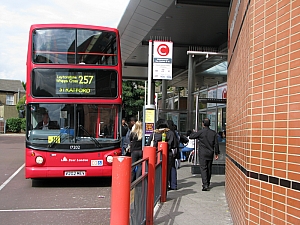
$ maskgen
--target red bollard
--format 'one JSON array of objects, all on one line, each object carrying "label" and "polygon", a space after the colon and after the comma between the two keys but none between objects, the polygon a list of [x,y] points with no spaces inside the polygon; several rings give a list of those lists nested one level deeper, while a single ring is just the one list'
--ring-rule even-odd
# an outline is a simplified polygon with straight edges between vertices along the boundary
[{"label": "red bollard", "polygon": [[166,142],[158,142],[158,150],[162,150],[162,177],[161,196],[161,202],[166,202],[167,194],[167,172],[168,154],[168,143]]},{"label": "red bollard", "polygon": [[156,147],[146,146],[143,149],[143,157],[144,159],[149,158],[148,171],[148,188],[147,199],[146,218],[146,225],[153,225],[154,204],[154,200],[155,180],[155,174],[156,154]]},{"label": "red bollard", "polygon": [[111,208],[110,221],[110,225],[129,225],[130,223],[129,218],[130,220],[130,196],[131,174],[131,161],[132,163],[131,157],[121,156],[113,157],[112,172],[112,177],[111,200]]}]

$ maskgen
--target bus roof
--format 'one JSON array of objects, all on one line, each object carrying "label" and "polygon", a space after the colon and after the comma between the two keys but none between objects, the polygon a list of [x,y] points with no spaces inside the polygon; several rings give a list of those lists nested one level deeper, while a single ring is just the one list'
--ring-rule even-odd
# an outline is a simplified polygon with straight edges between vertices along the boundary
[{"label": "bus roof", "polygon": [[51,24],[32,24],[30,30],[45,28],[70,28],[91,29],[100,30],[98,29],[104,30],[116,32],[118,32],[118,30],[119,29],[110,27],[102,26],[93,25],[79,24],[72,24],[55,23]]}]

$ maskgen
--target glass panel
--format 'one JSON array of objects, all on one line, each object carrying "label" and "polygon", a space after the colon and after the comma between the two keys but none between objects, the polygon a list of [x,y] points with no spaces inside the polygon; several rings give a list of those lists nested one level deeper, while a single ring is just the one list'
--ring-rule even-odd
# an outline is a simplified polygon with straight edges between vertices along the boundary
[{"label": "glass panel", "polygon": [[211,129],[216,131],[217,133],[216,120],[217,120],[216,115],[216,110],[214,109],[215,110],[211,110],[207,111],[207,116],[210,120],[211,123],[210,128]]},{"label": "glass panel", "polygon": [[214,66],[209,69],[208,69],[204,72],[208,74],[212,74],[216,75],[214,74],[223,75],[227,75],[227,69],[228,65],[227,61],[223,61],[225,62],[222,62]]},{"label": "glass panel", "polygon": [[33,63],[47,63],[68,64],[75,64],[75,29],[42,29],[40,30],[35,30],[33,34]]},{"label": "glass panel", "polygon": [[81,64],[85,64],[108,65],[117,65],[117,54],[116,37],[116,33],[112,32],[108,32],[92,30],[77,30],[77,62]]},{"label": "glass panel", "polygon": [[28,110],[29,114],[27,124],[27,138],[31,143],[40,144],[50,144],[55,138],[59,140],[55,144],[82,143],[96,143],[107,142],[107,139],[118,139],[118,120],[117,114],[119,110],[119,106],[111,105],[85,104],[45,104],[28,104]]},{"label": "glass panel", "polygon": [[187,116],[187,114],[185,113],[180,113],[179,128],[181,133],[186,134],[187,129],[188,130],[186,126]]},{"label": "glass panel", "polygon": [[[198,105],[199,109],[206,109],[207,107],[207,102],[205,101],[203,102],[199,101],[199,107]],[[199,94],[199,99],[204,98],[204,99],[207,98],[207,91],[205,90],[206,91],[201,91]]]},{"label": "glass panel", "polygon": [[34,69],[32,72],[32,95],[35,97],[98,97],[115,98],[118,96],[117,89],[117,79],[118,75],[116,70],[99,70],[89,69],[83,70],[61,69]]}]

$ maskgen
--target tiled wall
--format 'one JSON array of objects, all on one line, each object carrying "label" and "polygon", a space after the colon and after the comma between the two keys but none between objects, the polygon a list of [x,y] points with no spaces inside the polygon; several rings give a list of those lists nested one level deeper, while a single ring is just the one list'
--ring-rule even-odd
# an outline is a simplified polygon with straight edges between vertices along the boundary
[{"label": "tiled wall", "polygon": [[233,220],[235,224],[300,224],[300,0],[233,0],[231,5],[229,23],[228,87],[227,104],[227,124],[226,194]]}]

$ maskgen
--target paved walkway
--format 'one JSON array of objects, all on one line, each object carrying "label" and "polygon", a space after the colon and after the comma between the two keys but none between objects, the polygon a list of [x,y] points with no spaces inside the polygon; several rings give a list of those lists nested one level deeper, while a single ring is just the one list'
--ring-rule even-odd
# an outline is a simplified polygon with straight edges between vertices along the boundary
[{"label": "paved walkway", "polygon": [[168,191],[167,200],[165,203],[160,203],[155,207],[154,214],[154,224],[157,225],[231,225],[233,224],[225,195],[225,175],[212,175],[210,191],[202,191],[202,183],[200,174],[195,175],[191,174],[191,165],[185,161],[178,170],[178,190]]}]

